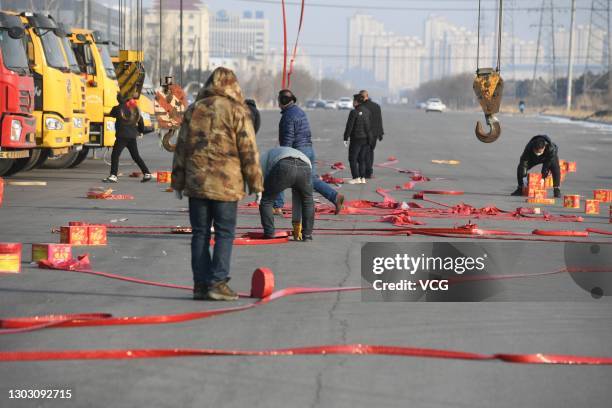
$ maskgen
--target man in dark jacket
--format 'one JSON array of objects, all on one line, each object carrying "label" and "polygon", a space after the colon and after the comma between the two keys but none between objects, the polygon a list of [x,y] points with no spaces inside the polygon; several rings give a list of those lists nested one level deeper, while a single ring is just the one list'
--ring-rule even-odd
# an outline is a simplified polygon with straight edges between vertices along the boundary
[{"label": "man in dark jacket", "polygon": [[359,94],[364,98],[363,108],[367,109],[369,111],[371,120],[371,126],[373,137],[369,142],[370,150],[368,153],[367,162],[366,179],[371,178],[373,174],[374,152],[378,140],[382,142],[384,133],[382,115],[380,106],[369,98],[368,90],[361,90]]},{"label": "man in dark jacket", "polygon": [[245,102],[250,111],[253,125],[256,134],[259,130],[261,125],[261,116],[256,104],[256,101],[252,99],[246,99]]},{"label": "man in dark jacket", "polygon": [[[297,99],[293,93],[287,89],[279,91],[278,101],[281,111],[282,116],[279,125],[279,145],[282,147],[290,147],[299,150],[307,156],[312,165],[312,174],[314,190],[318,192],[328,200],[335,205],[336,215],[341,211],[344,200],[344,196],[340,194],[317,176],[315,163],[316,159],[315,152],[312,145],[310,126],[306,114],[297,104]],[[284,196],[281,192],[274,204],[275,213],[281,212],[284,205]]]},{"label": "man in dark jacket", "polygon": [[143,174],[142,182],[147,182],[151,180],[151,176],[150,172],[139,153],[137,143],[137,137],[141,134],[151,132],[144,126],[143,119],[137,106],[137,102],[135,98],[123,98],[120,94],[116,94],[119,104],[111,109],[110,116],[116,118],[116,137],[111,156],[111,166],[110,175],[102,181],[108,183],[118,183],[118,176],[119,159],[122,152],[126,147],[135,163],[137,164]]},{"label": "man in dark jacket", "polygon": [[553,177],[554,197],[561,197],[560,188],[560,170],[557,145],[553,143],[547,135],[537,135],[530,140],[521,156],[517,169],[517,174],[518,188],[511,194],[514,196],[521,196],[524,183],[524,178],[527,176],[528,170],[537,165],[542,164],[541,174],[544,180],[551,172]]},{"label": "man in dark jacket", "polygon": [[366,179],[368,162],[367,162],[370,149],[370,141],[373,137],[373,133],[371,127],[371,120],[370,111],[364,107],[365,99],[359,94],[355,94],[353,102],[354,110],[351,111],[348,118],[344,135],[344,144],[349,146],[349,162],[353,179],[348,181],[349,184],[366,184]]}]

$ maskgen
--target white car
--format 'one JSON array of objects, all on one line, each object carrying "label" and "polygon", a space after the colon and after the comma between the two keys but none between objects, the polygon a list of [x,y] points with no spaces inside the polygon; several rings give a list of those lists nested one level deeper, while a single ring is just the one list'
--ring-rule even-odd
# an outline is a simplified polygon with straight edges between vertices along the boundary
[{"label": "white car", "polygon": [[326,100],[325,103],[325,109],[329,109],[334,110],[338,109],[338,105],[336,101],[332,100]]},{"label": "white car", "polygon": [[352,98],[348,97],[343,97],[339,99],[337,103],[337,109],[346,109],[350,110],[353,109],[353,105]]},{"label": "white car", "polygon": [[444,112],[446,109],[446,105],[444,105],[440,99],[436,98],[431,98],[426,101],[425,111],[428,112]]}]

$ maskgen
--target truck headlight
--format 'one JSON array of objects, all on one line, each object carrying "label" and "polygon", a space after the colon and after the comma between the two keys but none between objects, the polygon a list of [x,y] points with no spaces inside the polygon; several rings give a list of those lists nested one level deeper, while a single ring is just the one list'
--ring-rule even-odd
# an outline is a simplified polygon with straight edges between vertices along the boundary
[{"label": "truck headlight", "polygon": [[22,126],[19,120],[12,120],[11,123],[11,129],[10,140],[13,141],[19,141],[21,136],[22,130]]},{"label": "truck headlight", "polygon": [[106,130],[112,132],[116,131],[115,130],[115,122],[111,121],[107,121],[106,124]]},{"label": "truck headlight", "polygon": [[46,128],[49,130],[59,130],[63,129],[63,124],[60,120],[53,118],[46,118],[45,121]]},{"label": "truck headlight", "polygon": [[77,117],[73,118],[73,126],[76,128],[83,128],[83,119],[81,118],[75,118]]}]

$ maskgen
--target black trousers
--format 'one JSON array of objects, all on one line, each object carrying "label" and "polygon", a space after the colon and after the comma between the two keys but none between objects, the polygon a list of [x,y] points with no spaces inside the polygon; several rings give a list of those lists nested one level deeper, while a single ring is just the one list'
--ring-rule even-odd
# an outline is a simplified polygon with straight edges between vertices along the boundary
[{"label": "black trousers", "polygon": [[296,158],[286,158],[279,161],[272,169],[266,177],[264,181],[264,190],[259,208],[260,212],[261,222],[266,236],[273,236],[275,231],[273,209],[273,204],[279,193],[288,188],[292,188],[293,207],[292,208],[294,222],[298,221],[302,222],[302,230],[304,236],[311,236],[314,225],[314,207],[312,173],[311,167],[305,162]]},{"label": "black trousers", "polygon": [[521,187],[524,185],[523,179],[527,176],[529,169],[541,164],[543,165],[542,172],[543,176],[549,169],[552,174],[553,180],[553,187],[558,188],[560,185],[561,173],[560,169],[559,160],[556,155],[550,162],[536,161],[521,161],[518,166],[517,171],[517,176],[518,186]]},{"label": "black trousers", "polygon": [[373,139],[375,140],[369,143],[370,147],[368,154],[367,161],[366,178],[371,178],[373,174],[374,156],[374,151],[376,147],[377,141],[377,139]]},{"label": "black trousers", "polygon": [[114,144],[111,156],[111,175],[118,175],[119,159],[121,154],[126,146],[131,156],[134,161],[138,166],[143,174],[149,174],[150,172],[139,153],[136,139],[126,138],[117,138]]},{"label": "black trousers", "polygon": [[368,162],[368,158],[370,154],[370,146],[367,139],[359,139],[355,140],[351,140],[349,147],[349,160],[352,178],[354,179],[359,178],[365,178],[367,175]]}]

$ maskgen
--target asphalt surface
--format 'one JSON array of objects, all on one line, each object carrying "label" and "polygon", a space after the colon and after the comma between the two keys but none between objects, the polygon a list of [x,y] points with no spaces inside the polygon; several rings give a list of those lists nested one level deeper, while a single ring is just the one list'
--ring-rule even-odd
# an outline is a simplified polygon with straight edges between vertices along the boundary
[{"label": "asphalt surface", "polygon": [[[0,363],[0,406],[153,407],[499,407],[610,407],[612,403],[612,367],[515,365],[504,363],[376,356],[198,357],[149,360]],[[612,309],[609,296],[596,301],[575,285],[565,273],[515,284],[515,302],[451,303],[363,303],[359,293],[327,293],[286,298],[249,311],[177,324],[144,326],[68,328],[0,336],[0,350],[122,349],[127,348],[196,348],[263,349],[328,344],[364,343],[447,349],[484,353],[544,353],[612,356]],[[503,134],[498,142],[489,145],[478,142],[472,132],[479,114],[449,113],[441,114],[385,109],[385,137],[376,150],[377,163],[396,155],[400,167],[419,169],[428,177],[448,179],[419,185],[415,188],[465,190],[463,197],[442,197],[438,200],[451,204],[462,201],[478,207],[492,205],[509,210],[526,205],[521,197],[508,197],[515,186],[515,170],[519,154],[531,136],[547,132],[560,147],[561,158],[578,162],[578,172],[569,175],[562,192],[590,196],[595,188],[612,188],[612,130],[603,126],[584,126],[532,117],[501,116]],[[12,179],[47,181],[47,187],[6,186],[4,207],[0,208],[0,242],[59,242],[51,228],[76,220],[105,223],[126,218],[123,225],[187,225],[186,201],[178,201],[160,185],[126,177],[136,169],[125,151],[116,193],[135,195],[132,201],[86,200],[87,189],[98,186],[110,167],[101,160],[89,160],[75,170],[36,170],[18,175]],[[25,245],[21,275],[0,275],[0,318],[65,313],[106,312],[118,316],[169,314],[210,309],[227,305],[191,301],[189,292],[146,286],[59,271],[42,270],[29,264],[29,245]],[[319,287],[360,285],[360,245],[370,241],[415,242],[436,240],[428,237],[373,237],[316,235],[313,243],[236,247],[232,261],[232,287],[248,292],[252,270],[263,265],[274,270],[277,288],[300,286]],[[76,249],[75,253],[90,252],[94,269],[143,279],[191,285],[189,236],[112,235],[106,247]],[[347,162],[347,151],[341,143],[347,112],[309,112],[321,172],[335,161]],[[589,227],[609,229],[606,206],[600,216],[589,216],[580,224],[476,220],[480,227],[529,232],[535,228],[582,229]],[[407,175],[379,167],[371,184],[340,187],[348,199],[380,200],[375,187],[392,188],[407,181]],[[72,400],[9,401],[9,389],[49,389],[72,389]],[[563,244],[551,244],[528,260],[529,272],[548,271],[562,257]],[[171,155],[160,150],[154,137],[141,142],[142,155],[152,170],[170,169]],[[265,112],[258,141],[262,150],[275,145],[278,112]],[[364,222],[368,217],[339,216],[341,222],[321,221],[316,226],[339,227],[390,227],[386,224]],[[455,226],[468,220],[424,219],[428,226]],[[259,226],[258,215],[241,213],[239,226]],[[391,193],[399,200],[409,201],[414,192],[400,191]],[[550,209],[554,214],[582,214],[556,205]],[[460,160],[457,166],[433,164],[431,159]],[[519,254],[505,254],[522,266]],[[278,226],[287,227],[291,222],[277,218]],[[520,294],[532,291],[525,302]]]}]

